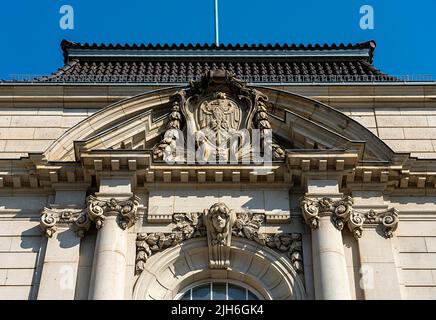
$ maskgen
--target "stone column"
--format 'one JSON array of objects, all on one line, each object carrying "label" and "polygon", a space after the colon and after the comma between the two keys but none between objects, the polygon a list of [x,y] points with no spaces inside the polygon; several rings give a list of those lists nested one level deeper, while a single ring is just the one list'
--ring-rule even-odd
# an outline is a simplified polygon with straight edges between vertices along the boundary
[{"label": "stone column", "polygon": [[351,210],[352,201],[350,197],[344,198],[339,191],[336,180],[308,180],[308,191],[302,200],[301,204],[303,216],[306,222],[312,229],[312,248],[314,279],[315,293],[315,298],[321,300],[347,300],[351,299],[348,276],[341,232],[345,222],[349,215]]},{"label": "stone column", "polygon": [[130,178],[112,178],[102,178],[100,182],[100,192],[96,193],[96,197],[92,196],[88,197],[88,215],[91,220],[95,222],[98,232],[96,242],[91,280],[91,285],[88,298],[96,300],[119,299],[124,299],[125,287],[125,278],[127,262],[126,258],[127,252],[127,229],[135,224],[138,200],[131,192]]}]

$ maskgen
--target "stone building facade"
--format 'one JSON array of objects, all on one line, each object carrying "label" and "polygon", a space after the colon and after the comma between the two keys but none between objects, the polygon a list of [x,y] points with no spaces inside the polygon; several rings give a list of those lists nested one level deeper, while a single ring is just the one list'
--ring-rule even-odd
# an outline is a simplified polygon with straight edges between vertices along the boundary
[{"label": "stone building facade", "polygon": [[[436,299],[436,84],[432,82],[407,82],[383,73],[372,65],[375,42],[352,45],[279,46],[95,45],[62,42],[65,65],[53,74],[26,81],[0,82],[0,299],[209,299]],[[230,144],[229,132],[259,133],[263,151],[253,158],[254,140],[241,135]],[[207,128],[227,143],[217,149],[201,132]],[[176,145],[182,137],[187,144],[194,135],[194,157],[184,145]],[[224,161],[203,161],[206,154]]]}]

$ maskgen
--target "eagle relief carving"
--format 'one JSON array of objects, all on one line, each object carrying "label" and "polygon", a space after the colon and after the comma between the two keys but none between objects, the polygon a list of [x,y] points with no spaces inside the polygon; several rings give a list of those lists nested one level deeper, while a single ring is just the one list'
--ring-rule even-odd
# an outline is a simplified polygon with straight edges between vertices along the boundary
[{"label": "eagle relief carving", "polygon": [[236,135],[240,125],[241,119],[241,109],[236,102],[228,98],[225,92],[217,92],[212,95],[201,102],[197,110],[197,117],[196,121],[201,131],[200,135],[204,143],[207,143],[207,148],[206,152],[210,152],[205,156],[216,157],[220,159],[229,160],[230,156],[229,152],[232,144],[232,138]]}]

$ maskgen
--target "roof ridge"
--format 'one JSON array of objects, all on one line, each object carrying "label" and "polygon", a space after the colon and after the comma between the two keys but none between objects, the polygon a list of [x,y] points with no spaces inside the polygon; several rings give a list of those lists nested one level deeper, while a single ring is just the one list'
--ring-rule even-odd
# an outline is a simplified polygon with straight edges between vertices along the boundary
[{"label": "roof ridge", "polygon": [[313,43],[298,43],[266,43],[222,43],[218,45],[214,43],[143,43],[100,43],[86,43],[74,42],[69,40],[63,39],[61,43],[61,47],[64,51],[70,48],[95,49],[157,49],[185,49],[187,48],[202,49],[218,48],[223,49],[227,48],[238,49],[280,49],[284,48],[297,49],[335,49],[342,48],[346,49],[361,48],[366,48],[370,49],[376,47],[376,42],[373,40],[369,40],[364,42],[352,43]]},{"label": "roof ridge", "polygon": [[87,50],[148,50],[209,50],[237,50],[267,51],[279,51],[284,50],[307,51],[353,50],[364,49],[368,50],[368,59],[371,64],[373,57],[373,53],[376,47],[376,43],[373,39],[365,42],[354,43],[332,43],[330,44],[326,43],[322,44],[318,43],[313,44],[279,43],[274,44],[270,43],[265,44],[261,43],[254,44],[242,43],[234,43],[220,44],[220,45],[205,43],[171,43],[173,44],[166,43],[162,44],[144,43],[127,43],[123,44],[117,43],[79,43],[63,39],[61,43],[61,47],[63,52],[65,62],[68,61],[70,50],[74,49]]}]

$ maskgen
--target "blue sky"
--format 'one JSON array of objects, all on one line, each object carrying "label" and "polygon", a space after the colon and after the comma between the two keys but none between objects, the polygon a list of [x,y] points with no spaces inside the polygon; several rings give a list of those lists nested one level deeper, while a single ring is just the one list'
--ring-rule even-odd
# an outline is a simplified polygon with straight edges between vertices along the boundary
[{"label": "blue sky", "polygon": [[[383,71],[394,75],[409,74],[432,74],[436,80],[436,0],[406,0],[281,0],[219,0],[220,43],[320,43],[361,42],[373,39],[377,42],[374,64]],[[136,43],[214,43],[213,0],[125,0],[121,1],[99,0],[3,0],[0,5],[0,79],[7,79],[12,74],[45,74],[53,72],[64,64],[59,41],[66,39],[79,42]],[[374,30],[363,30],[359,27],[360,7],[367,4],[373,6],[375,22]],[[71,5],[74,9],[74,30],[62,30],[59,25],[60,16],[59,10],[62,5]]]}]

